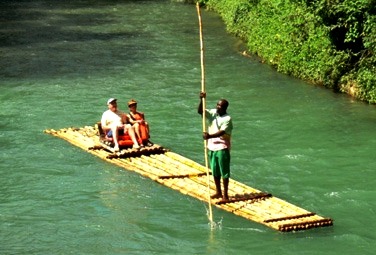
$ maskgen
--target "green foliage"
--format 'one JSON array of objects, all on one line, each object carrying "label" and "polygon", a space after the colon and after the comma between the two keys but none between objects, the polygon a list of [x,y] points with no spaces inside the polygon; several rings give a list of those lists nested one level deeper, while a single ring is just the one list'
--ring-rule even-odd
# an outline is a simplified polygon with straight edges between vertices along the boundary
[{"label": "green foliage", "polygon": [[362,89],[360,90],[359,91],[357,96],[362,100],[364,100],[374,104],[376,103],[376,85],[375,68],[368,69],[366,68],[361,68],[358,72],[357,79],[359,84],[361,85]]},{"label": "green foliage", "polygon": [[244,39],[247,43],[250,52],[259,56],[279,71],[339,91],[343,84],[354,84],[358,91],[356,95],[361,99],[372,103],[376,102],[374,67],[376,63],[376,0],[204,0],[208,7],[218,12],[222,17],[229,31]]},{"label": "green foliage", "polygon": [[252,2],[259,1],[257,0],[252,1],[246,0],[240,0],[236,1],[230,0],[224,0],[212,1],[208,0],[208,7],[218,12],[222,17],[229,31],[244,39],[246,39],[247,32],[249,24],[248,23],[248,18],[245,14],[249,13],[249,12],[252,7]]}]

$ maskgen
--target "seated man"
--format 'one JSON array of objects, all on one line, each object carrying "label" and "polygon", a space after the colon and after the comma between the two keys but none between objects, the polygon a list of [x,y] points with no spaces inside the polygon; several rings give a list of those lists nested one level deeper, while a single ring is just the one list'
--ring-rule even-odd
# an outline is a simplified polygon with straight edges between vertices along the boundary
[{"label": "seated man", "polygon": [[137,111],[137,103],[138,102],[133,99],[131,99],[128,103],[129,110],[130,110],[129,114],[127,114],[128,121],[134,126],[135,133],[139,143],[148,146],[154,146],[152,145],[154,144],[149,141],[150,136],[149,133],[149,126],[145,119],[144,113],[140,112]]},{"label": "seated man", "polygon": [[101,126],[104,132],[108,137],[112,137],[114,142],[114,150],[119,151],[118,135],[128,133],[131,138],[133,142],[133,148],[140,148],[135,135],[134,129],[131,124],[127,124],[127,115],[117,109],[117,99],[111,97],[107,102],[108,110],[103,113],[101,120]]}]

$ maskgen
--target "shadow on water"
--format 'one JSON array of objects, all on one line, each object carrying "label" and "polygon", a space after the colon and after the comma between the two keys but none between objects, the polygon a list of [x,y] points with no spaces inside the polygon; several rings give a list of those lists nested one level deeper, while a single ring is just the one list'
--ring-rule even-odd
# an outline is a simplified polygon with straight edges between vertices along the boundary
[{"label": "shadow on water", "polygon": [[[141,37],[148,38],[148,34],[139,29],[133,30],[118,26],[119,20],[126,17],[124,6],[128,3],[146,4],[150,1],[92,1],[88,0],[82,1],[23,1],[0,1],[0,51],[2,56],[0,60],[0,78],[52,78],[56,76],[67,75],[79,76],[111,69],[121,61],[123,67],[131,65],[144,58],[139,56],[146,53],[149,46],[137,44],[132,38]],[[101,26],[114,27],[110,32],[108,29],[94,30]],[[114,54],[123,50],[124,54]],[[122,4],[121,11],[116,8]]]}]

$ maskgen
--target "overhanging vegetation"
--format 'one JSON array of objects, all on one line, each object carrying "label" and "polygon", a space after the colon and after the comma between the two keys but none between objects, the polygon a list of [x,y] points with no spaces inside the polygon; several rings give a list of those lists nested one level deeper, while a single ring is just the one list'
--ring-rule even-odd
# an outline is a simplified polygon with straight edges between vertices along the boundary
[{"label": "overhanging vegetation", "polygon": [[371,103],[376,103],[376,74],[375,70],[376,58],[375,54],[376,46],[376,0],[201,0],[200,3],[219,13],[227,26],[228,31],[243,39],[247,44],[248,50],[251,54],[255,54],[274,67],[280,72],[338,91],[347,93],[361,100]]}]

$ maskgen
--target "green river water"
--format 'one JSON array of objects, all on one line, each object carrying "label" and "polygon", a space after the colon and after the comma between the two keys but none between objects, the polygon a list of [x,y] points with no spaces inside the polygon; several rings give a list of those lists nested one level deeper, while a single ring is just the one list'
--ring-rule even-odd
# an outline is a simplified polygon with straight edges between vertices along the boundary
[{"label": "green river water", "polygon": [[375,107],[280,74],[255,60],[241,55],[243,44],[227,33],[221,20],[215,13],[203,11],[207,99],[208,106],[213,106],[222,96],[230,101],[229,111],[234,121],[232,160],[232,178],[323,216],[334,218],[334,226],[292,233],[281,233],[213,207],[214,220],[219,223],[218,228],[211,230],[206,216],[207,204],[158,184],[137,174],[108,163],[66,142],[43,133],[44,129],[91,125],[98,121],[109,97],[117,97],[120,107],[126,111],[126,102],[133,97],[138,101],[140,110],[144,111],[151,127],[151,140],[200,163],[204,162],[201,119],[196,110],[201,81],[198,23],[195,6],[167,0],[131,1],[82,0],[78,1],[11,1],[1,0],[0,5],[0,234],[0,254],[279,254],[375,254],[375,150],[376,146],[375,131],[376,116]]}]

